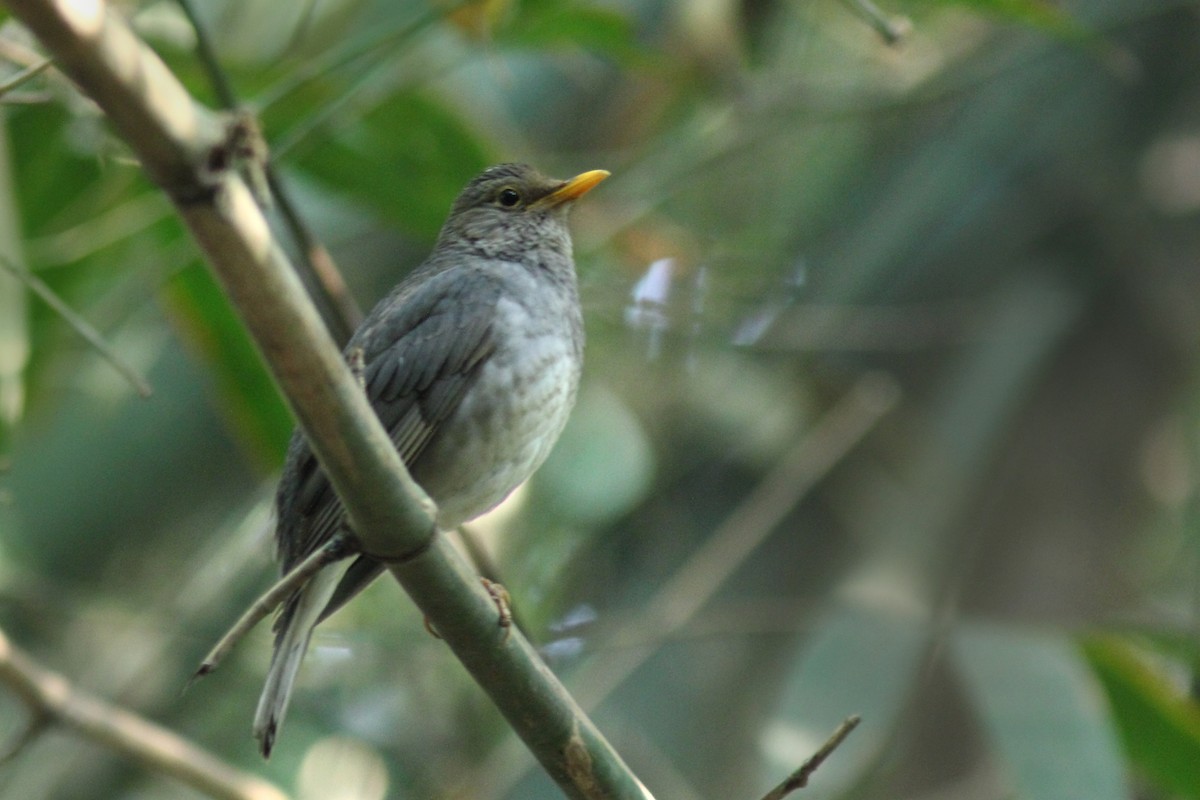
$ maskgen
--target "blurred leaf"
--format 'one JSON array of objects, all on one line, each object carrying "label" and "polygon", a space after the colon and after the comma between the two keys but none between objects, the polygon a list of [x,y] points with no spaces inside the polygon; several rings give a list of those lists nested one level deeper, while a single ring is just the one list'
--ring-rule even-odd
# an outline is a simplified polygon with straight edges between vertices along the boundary
[{"label": "blurred leaf", "polygon": [[343,125],[318,147],[297,156],[293,164],[340,191],[367,204],[412,235],[431,239],[436,235],[453,200],[466,182],[491,162],[485,147],[457,115],[439,102],[415,92],[405,91],[392,95],[359,118]]},{"label": "blurred leaf", "polygon": [[[135,231],[114,223],[114,214],[131,202],[131,193],[145,193],[147,182],[139,170],[124,167],[106,168],[102,161],[112,142],[91,112],[75,117],[53,104],[39,104],[6,109],[6,125],[12,156],[13,181],[20,189],[14,195],[17,219],[23,238],[17,262],[29,266],[58,295],[73,307],[91,316],[90,307],[97,302],[103,307],[94,319],[103,330],[114,324],[130,306],[121,304],[114,291],[136,270],[149,263],[143,256],[160,252],[157,242],[144,242],[144,249],[124,246]],[[47,410],[62,391],[60,366],[78,354],[78,341],[58,314],[43,303],[33,302],[26,309],[30,354],[23,375],[29,410]],[[157,202],[164,208],[169,205],[159,197]]]},{"label": "blurred leaf", "polygon": [[578,523],[597,525],[624,515],[648,490],[654,467],[654,459],[646,435],[637,418],[618,396],[599,387],[588,386],[581,394],[567,426],[534,484],[537,491],[543,493],[549,506],[566,518]]},{"label": "blurred leaf", "polygon": [[457,5],[447,15],[448,21],[469,36],[481,39],[487,39],[508,14],[512,11],[515,3],[511,0],[475,0]]},{"label": "blurred leaf", "polygon": [[987,14],[1042,30],[1047,33],[1069,39],[1078,39],[1091,37],[1091,33],[1080,21],[1057,5],[1044,0],[927,0],[940,5],[959,6],[967,8],[978,13]]},{"label": "blurred leaf", "polygon": [[781,714],[766,724],[761,740],[766,760],[762,782],[776,782],[814,753],[838,725],[851,714],[860,714],[864,723],[814,776],[811,785],[816,796],[832,796],[849,788],[888,743],[897,719],[909,698],[928,643],[927,629],[921,619],[857,608],[839,608],[819,620],[813,633],[806,641],[780,701]]},{"label": "blurred leaf", "polygon": [[[25,397],[25,382],[24,373],[30,353],[30,336],[27,311],[27,293],[16,278],[0,268],[0,470],[8,447],[10,429],[23,417]],[[21,260],[19,244],[21,240],[19,219],[17,215],[18,195],[15,185],[6,126],[0,117],[0,256],[6,264],[19,264]]]},{"label": "blurred leaf", "polygon": [[6,273],[0,273],[0,469],[2,465],[3,454],[7,452],[11,429],[23,417],[25,390],[24,371],[28,360],[30,348],[27,310],[28,306],[27,293],[15,277]]},{"label": "blurred leaf", "polygon": [[262,360],[221,290],[207,269],[197,263],[180,270],[164,289],[164,295],[185,340],[198,350],[212,371],[225,410],[255,459],[267,468],[273,469],[281,464],[293,426],[292,418]]},{"label": "blurred leaf", "polygon": [[20,217],[27,236],[38,236],[62,227],[61,216],[70,211],[76,198],[102,177],[101,165],[95,154],[82,149],[80,139],[94,132],[90,126],[78,120],[59,105],[38,105],[14,109],[7,114],[12,150],[18,157],[14,159],[15,182],[20,188]]},{"label": "blurred leaf", "polygon": [[961,626],[955,637],[953,653],[965,681],[966,688],[984,726],[996,744],[1017,797],[1026,800],[1061,800],[1065,798],[1087,798],[1091,800],[1124,800],[1129,797],[1117,735],[1092,676],[1068,639],[999,626],[971,624]]},{"label": "blurred leaf", "polygon": [[605,8],[543,4],[524,14],[498,34],[496,41],[514,46],[538,49],[548,49],[570,45],[608,56],[625,65],[631,65],[646,59],[646,53],[638,46],[631,20],[620,13]]},{"label": "blurred leaf", "polygon": [[1108,695],[1115,719],[1130,758],[1143,773],[1165,790],[1181,797],[1200,798],[1200,704],[1172,687],[1162,675],[1152,669],[1127,641],[1115,636],[1092,636],[1083,641],[1083,651]]}]

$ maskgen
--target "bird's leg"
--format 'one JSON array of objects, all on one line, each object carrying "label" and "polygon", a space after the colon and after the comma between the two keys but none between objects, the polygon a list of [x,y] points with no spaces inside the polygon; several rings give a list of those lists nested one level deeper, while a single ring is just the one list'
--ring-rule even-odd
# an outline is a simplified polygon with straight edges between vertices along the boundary
[{"label": "bird's leg", "polygon": [[363,349],[360,347],[354,347],[347,353],[346,358],[347,363],[355,380],[359,387],[365,391],[365,380],[364,376],[365,368],[365,361]]}]

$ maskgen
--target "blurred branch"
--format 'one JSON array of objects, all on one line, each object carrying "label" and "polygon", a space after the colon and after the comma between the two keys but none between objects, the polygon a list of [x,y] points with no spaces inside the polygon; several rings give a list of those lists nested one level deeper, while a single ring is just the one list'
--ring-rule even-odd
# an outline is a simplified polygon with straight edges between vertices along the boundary
[{"label": "blurred branch", "polygon": [[[594,709],[658,650],[643,645],[645,641],[664,642],[688,624],[821,478],[825,477],[874,427],[900,400],[900,388],[890,376],[874,373],[862,377],[788,452],[710,536],[643,606],[635,624],[637,642],[625,641],[618,632],[605,650],[574,673],[575,692],[584,709]],[[500,797],[517,781],[524,768],[514,756],[510,741],[496,748],[470,780],[471,785],[488,787],[489,797]]]},{"label": "blurred branch", "polygon": [[[319,307],[327,310],[324,317],[332,335],[339,344],[344,344],[363,319],[362,311],[351,294],[332,256],[305,222],[292,200],[291,195],[268,160],[264,159],[261,165],[271,197],[277,205],[287,228],[301,256],[302,281],[316,297]],[[207,29],[202,23],[191,0],[176,0],[195,32],[197,56],[223,108],[228,111],[246,113],[225,71],[221,66]]]},{"label": "blurred branch", "polygon": [[646,790],[520,634],[497,625],[496,605],[459,552],[435,528],[432,502],[412,480],[279,246],[245,184],[232,170],[213,167],[230,164],[224,126],[195,104],[165,66],[104,4],[41,0],[9,0],[8,6],[53,53],[61,68],[92,96],[141,160],[144,169],[170,196],[259,347],[344,505],[362,550],[383,561],[569,798],[648,798]]},{"label": "blurred branch", "polygon": [[202,23],[191,0],[175,0],[187,19],[196,37],[196,55],[203,70],[212,86],[218,100],[222,107],[231,112],[241,106],[233,90],[232,84],[224,70],[221,66],[207,29]]},{"label": "blurred branch", "polygon": [[870,0],[842,0],[845,4],[865,20],[883,39],[889,45],[896,45],[910,34],[912,29],[912,23],[907,17],[890,15],[884,12]]},{"label": "blurred branch", "polygon": [[100,333],[85,319],[78,314],[37,276],[6,258],[0,256],[0,268],[21,281],[59,315],[130,383],[140,397],[147,398],[154,392],[146,379],[130,364],[111,348]]},{"label": "blurred branch", "polygon": [[[256,106],[265,111],[320,78],[336,71],[348,69],[361,61],[384,51],[392,51],[410,37],[424,30],[461,6],[467,4],[471,0],[454,0],[448,3],[433,5],[416,15],[415,19],[405,22],[397,27],[375,26],[357,41],[345,47],[327,49],[312,58],[306,60],[279,82],[256,97]],[[337,101],[348,96],[344,94],[331,105],[337,105]],[[324,120],[325,116],[322,111],[317,117]]]},{"label": "blurred branch", "polygon": [[[637,627],[667,637],[690,621],[767,538],[810,490],[850,452],[899,401],[900,389],[891,377],[874,372],[863,377],[809,429],[650,600]],[[604,679],[593,685],[584,701],[596,705],[637,666],[624,664],[614,670],[611,662],[603,668]],[[630,651],[639,665],[650,653]]]},{"label": "blurred branch", "polygon": [[811,776],[815,771],[849,735],[861,723],[861,717],[853,715],[844,720],[819,750],[779,785],[766,794],[761,800],[781,800],[796,790],[806,787]]},{"label": "blurred branch", "polygon": [[306,283],[311,286],[319,287],[324,303],[331,309],[331,314],[327,316],[331,333],[339,344],[345,344],[363,319],[363,312],[350,291],[337,265],[329,251],[304,222],[276,170],[269,163],[265,166],[267,182],[272,196],[277,202],[279,210],[301,254],[306,272]]},{"label": "blurred branch", "polygon": [[32,79],[38,76],[53,64],[52,59],[46,59],[41,62],[25,68],[9,79],[0,84],[0,98]]},{"label": "blurred branch", "polygon": [[217,800],[286,800],[287,796],[276,787],[257,777],[237,770],[185,739],[128,711],[78,690],[65,678],[36,664],[28,655],[10,643],[0,630],[0,683],[10,689],[29,709],[30,721],[4,755],[9,758],[34,739],[49,724],[58,724],[152,770],[169,776]]}]

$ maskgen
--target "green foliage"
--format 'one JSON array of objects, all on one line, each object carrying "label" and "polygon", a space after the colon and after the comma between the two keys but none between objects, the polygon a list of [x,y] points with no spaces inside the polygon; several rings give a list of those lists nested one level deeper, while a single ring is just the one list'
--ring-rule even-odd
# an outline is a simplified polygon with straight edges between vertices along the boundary
[{"label": "green foliage", "polygon": [[631,20],[623,14],[605,8],[567,3],[525,3],[521,8],[522,12],[514,22],[503,27],[497,34],[497,43],[525,48],[535,51],[556,51],[565,48],[580,48],[605,56],[626,67],[634,67],[646,63],[647,51],[637,45]]},{"label": "green foliage", "polygon": [[955,637],[955,653],[972,700],[987,732],[994,739],[1017,798],[1040,800],[1073,797],[1118,800],[1129,796],[1117,737],[1106,708],[1097,702],[1093,679],[1069,641],[1062,637],[983,625],[969,625]]},{"label": "green foliage", "polygon": [[293,425],[292,417],[266,369],[261,357],[210,272],[201,263],[192,263],[177,272],[165,286],[163,294],[181,334],[207,364],[218,391],[222,406],[251,455],[266,469],[273,470],[281,466]]},{"label": "green foliage", "polygon": [[[843,717],[862,713],[864,723],[817,773],[812,791],[825,798],[951,795],[969,784],[981,797],[1126,798],[1130,776],[1146,781],[1148,798],[1195,798],[1200,742],[1195,704],[1180,687],[1196,674],[1195,644],[1123,634],[1078,638],[1079,625],[1134,616],[1156,629],[1195,623],[1196,481],[1197,228],[1195,105],[1200,24],[1189,10],[1134,0],[1068,5],[1032,0],[931,0],[880,5],[886,14],[914,13],[913,36],[893,49],[842,2],[652,5],[535,0],[476,4],[466,21],[429,4],[232,2],[201,3],[221,64],[243,101],[259,110],[279,175],[364,308],[425,255],[460,185],[491,161],[526,159],[558,174],[601,166],[615,174],[578,208],[573,220],[589,341],[580,407],[561,445],[518,502],[477,526],[534,637],[658,797],[752,799],[802,762]],[[265,500],[292,426],[258,355],[158,189],[149,184],[88,102],[50,72],[20,87],[29,104],[4,108],[22,259],[154,382],[155,398],[139,402],[43,303],[3,283],[4,335],[28,408],[15,423],[0,486],[0,627],[71,679],[199,740],[235,764],[260,771],[247,730],[270,636],[259,630],[217,675],[177,697],[201,652],[271,575]],[[503,726],[395,586],[383,582],[321,626],[271,776],[301,796],[313,775],[333,774],[331,736],[353,741],[396,796],[551,797],[555,792],[508,750]],[[0,799],[179,797],[178,786],[63,735],[42,739],[0,771]],[[170,3],[123,7],[198,98],[214,96],[181,18]],[[858,418],[839,403],[875,371],[901,390],[903,401],[833,463],[821,461]],[[762,541],[689,573],[717,529],[750,530],[777,511]],[[648,603],[682,574],[704,603],[684,619]],[[1142,76],[1132,83],[1088,49],[1093,29]],[[787,459],[816,432],[820,445],[800,468]]]},{"label": "green foliage", "polygon": [[[1082,643],[1083,652],[1106,692],[1115,722],[1131,760],[1138,770],[1162,790],[1178,797],[1200,798],[1200,784],[1197,780],[1197,766],[1200,762],[1200,704],[1171,683],[1161,671],[1152,667],[1146,656],[1123,637],[1098,635],[1085,638]],[[1197,661],[1193,658],[1191,664],[1194,670]]]},{"label": "green foliage", "polygon": [[331,138],[297,156],[295,164],[335,191],[352,191],[353,197],[411,235],[431,241],[444,219],[447,210],[462,185],[492,161],[480,139],[468,129],[461,119],[437,100],[416,92],[402,90],[383,99],[375,107],[359,111],[359,116],[335,126]]},{"label": "green foliage", "polygon": [[992,15],[998,18],[1029,26],[1053,35],[1068,38],[1081,38],[1088,34],[1087,30],[1076,17],[1056,3],[1046,0],[916,0],[927,5],[958,6],[973,12]]}]

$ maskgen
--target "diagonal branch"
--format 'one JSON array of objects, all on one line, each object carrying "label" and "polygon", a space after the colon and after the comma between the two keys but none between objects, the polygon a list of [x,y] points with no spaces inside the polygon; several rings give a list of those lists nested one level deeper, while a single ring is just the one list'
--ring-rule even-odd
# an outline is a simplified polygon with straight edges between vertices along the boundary
[{"label": "diagonal branch", "polygon": [[142,162],[143,168],[170,196],[267,361],[347,511],[363,550],[390,563],[391,571],[563,791],[571,798],[645,798],[650,796],[522,636],[497,625],[495,605],[459,552],[434,529],[432,504],[408,474],[270,231],[245,184],[227,169],[213,168],[226,163],[221,121],[197,106],[167,69],[103,3],[38,0],[8,0],[8,6],[55,56],[57,64],[97,102]]},{"label": "diagonal branch", "polygon": [[84,318],[76,312],[43,281],[24,267],[0,255],[0,269],[17,278],[36,294],[107,361],[118,371],[142,398],[149,398],[153,393],[152,387],[136,368],[120,356],[104,339],[102,334]]},{"label": "diagonal branch", "polygon": [[13,755],[48,724],[56,723],[105,746],[155,771],[166,774],[218,800],[286,800],[286,796],[276,787],[257,777],[235,769],[185,739],[130,712],[79,690],[62,676],[36,664],[27,654],[11,644],[0,630],[0,683],[9,688],[29,709],[30,723],[6,755]]},{"label": "diagonal branch", "polygon": [[[260,165],[265,175],[267,187],[297,248],[300,259],[296,266],[301,269],[304,281],[326,312],[324,317],[331,333],[339,344],[347,341],[363,318],[363,314],[349,290],[330,253],[304,221],[278,173],[269,162]],[[197,12],[193,0],[176,0],[195,33],[197,55],[223,109],[229,112],[247,113],[236,95],[231,82],[222,67],[207,29]]]}]

